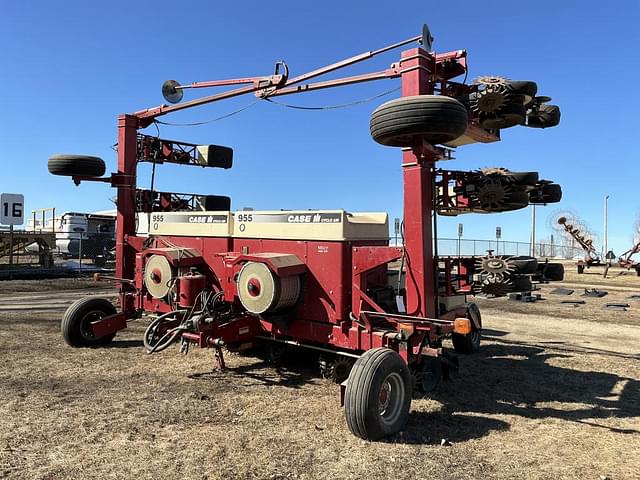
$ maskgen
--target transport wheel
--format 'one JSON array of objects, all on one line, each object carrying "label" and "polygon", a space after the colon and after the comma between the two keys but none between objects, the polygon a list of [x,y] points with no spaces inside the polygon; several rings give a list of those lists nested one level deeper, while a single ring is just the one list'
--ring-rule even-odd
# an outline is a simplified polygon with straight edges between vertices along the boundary
[{"label": "transport wheel", "polygon": [[266,362],[276,367],[280,367],[284,362],[286,358],[288,351],[287,345],[275,342],[268,342],[265,346],[265,358]]},{"label": "transport wheel", "polygon": [[559,202],[562,198],[562,190],[560,184],[551,183],[543,184],[529,193],[531,203],[555,203]]},{"label": "transport wheel", "polygon": [[509,85],[513,94],[524,95],[523,102],[525,105],[529,104],[537,94],[537,86],[536,82],[532,81],[509,81]]},{"label": "transport wheel", "polygon": [[76,176],[99,177],[104,175],[106,169],[104,161],[99,157],[79,155],[63,154],[51,156],[48,161],[48,169],[51,174],[65,176]]},{"label": "transport wheel", "polygon": [[439,358],[422,355],[421,358],[420,365],[415,366],[415,371],[413,372],[415,381],[415,393],[425,396],[434,391],[441,385],[443,378],[443,369],[442,360]]},{"label": "transport wheel", "polygon": [[530,277],[527,275],[515,275],[511,277],[512,286],[511,290],[517,292],[526,292],[531,291],[533,286]]},{"label": "transport wheel", "polygon": [[116,313],[115,307],[106,299],[98,297],[86,297],[76,301],[66,310],[61,323],[61,329],[63,337],[66,343],[73,347],[87,347],[103,345],[107,344],[113,340],[115,333],[109,334],[103,337],[96,338],[91,331],[90,323]]},{"label": "transport wheel", "polygon": [[[472,320],[472,331],[469,335],[464,335],[456,333],[452,333],[452,340],[455,352],[461,354],[472,354],[478,352],[480,348],[481,338],[481,326],[482,324],[480,311],[478,307],[475,303],[469,303],[467,306],[467,310],[466,317]],[[480,326],[480,328],[476,327],[475,320]]]},{"label": "transport wheel", "polygon": [[524,123],[526,116],[526,107],[520,102],[509,102],[498,111],[497,114],[493,114],[480,117],[479,121],[481,126],[486,129],[505,129]]},{"label": "transport wheel", "polygon": [[355,363],[350,375],[345,394],[345,416],[349,430],[355,435],[366,440],[375,440],[396,433],[402,429],[408,419],[412,393],[412,383],[408,367],[399,354],[389,348],[377,348],[365,352]]},{"label": "transport wheel", "polygon": [[525,191],[511,191],[508,195],[505,201],[504,205],[486,211],[501,212],[512,211],[524,208],[529,205],[529,194]]},{"label": "transport wheel", "polygon": [[527,186],[535,186],[539,180],[539,172],[514,172],[502,167],[490,167],[481,169],[480,172],[485,175],[491,177],[499,177],[504,178],[507,182]]},{"label": "transport wheel", "polygon": [[546,128],[553,127],[559,124],[561,116],[560,108],[555,105],[544,104],[539,107],[537,112],[529,115],[528,119],[527,126],[533,128]]},{"label": "transport wheel", "polygon": [[517,257],[510,257],[509,262],[515,267],[513,273],[518,274],[533,274],[537,272],[538,268],[538,263],[536,259],[532,257],[524,256],[519,256]]},{"label": "transport wheel", "polygon": [[552,183],[543,185],[542,189],[543,201],[545,203],[556,203],[562,200],[562,192],[561,185]]},{"label": "transport wheel", "polygon": [[550,281],[562,281],[564,278],[564,266],[560,263],[547,263],[542,267],[542,272],[545,278]]},{"label": "transport wheel", "polygon": [[436,95],[417,95],[392,100],[381,105],[372,113],[370,120],[370,132],[372,137],[377,143],[388,146],[403,147],[412,147],[420,137],[430,143],[435,144],[451,142],[465,133],[468,123],[468,115],[465,106],[454,98]]}]

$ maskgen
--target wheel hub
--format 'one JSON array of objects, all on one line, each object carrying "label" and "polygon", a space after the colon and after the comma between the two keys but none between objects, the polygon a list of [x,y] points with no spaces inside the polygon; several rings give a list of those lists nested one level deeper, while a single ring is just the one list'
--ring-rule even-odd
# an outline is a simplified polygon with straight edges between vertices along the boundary
[{"label": "wheel hub", "polygon": [[95,336],[91,327],[91,323],[99,320],[104,317],[104,312],[96,310],[87,313],[82,319],[80,326],[80,331],[82,335],[85,339],[94,339]]},{"label": "wheel hub", "polygon": [[378,409],[380,414],[384,414],[385,411],[389,404],[391,395],[391,384],[387,381],[383,385],[379,397],[379,405]]},{"label": "wheel hub", "polygon": [[386,424],[391,424],[395,423],[402,412],[402,403],[405,396],[405,388],[403,380],[399,373],[393,371],[383,380],[378,396],[378,411],[381,421]]}]

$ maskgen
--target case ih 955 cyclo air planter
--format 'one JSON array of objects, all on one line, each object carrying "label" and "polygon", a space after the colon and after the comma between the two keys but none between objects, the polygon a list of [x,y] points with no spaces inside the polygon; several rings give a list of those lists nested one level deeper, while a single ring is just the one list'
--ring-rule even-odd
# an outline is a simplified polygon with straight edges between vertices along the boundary
[{"label": "case ih 955 cyclo air planter", "polygon": [[[479,291],[495,295],[506,293],[514,284],[538,275],[534,259],[484,258],[440,258],[434,255],[434,211],[449,214],[514,210],[531,204],[559,201],[559,186],[539,179],[536,172],[512,172],[502,169],[466,173],[435,169],[436,161],[451,158],[451,149],[463,144],[498,142],[501,129],[519,125],[540,128],[556,126],[560,115],[558,107],[547,104],[549,98],[536,96],[537,84],[529,81],[510,81],[500,77],[482,77],[472,84],[451,81],[467,72],[465,50],[433,54],[427,27],[422,35],[291,78],[286,64],[279,62],[272,76],[183,84],[167,80],[162,92],[169,103],[118,117],[118,171],[106,177],[104,162],[96,157],[57,155],[49,159],[49,172],[73,177],[74,182],[102,181],[117,189],[116,275],[109,279],[119,284],[119,309],[104,299],[92,297],[79,300],[66,310],[61,330],[68,344],[78,347],[106,344],[131,320],[145,316],[152,318],[143,338],[148,351],[157,353],[176,341],[215,349],[218,365],[224,369],[223,348],[235,351],[266,343],[274,356],[282,346],[295,345],[320,351],[323,371],[341,383],[348,429],[361,438],[374,439],[399,431],[407,421],[412,393],[430,392],[457,360],[442,347],[449,336],[457,353],[473,353],[479,349],[482,325],[479,309],[465,297]],[[184,143],[139,133],[162,115],[251,92],[262,99],[373,80],[400,78],[403,97],[384,103],[372,113],[370,127],[373,140],[385,146],[401,147],[404,190],[403,247],[389,246],[387,214],[334,211],[230,211],[230,198],[136,189],[137,162],[169,163],[231,168],[233,151],[227,147]],[[388,70],[309,84],[310,79],[416,41],[422,46],[404,51]],[[180,103],[185,89],[246,84],[242,87]],[[148,235],[136,234],[136,216],[150,218]]]}]

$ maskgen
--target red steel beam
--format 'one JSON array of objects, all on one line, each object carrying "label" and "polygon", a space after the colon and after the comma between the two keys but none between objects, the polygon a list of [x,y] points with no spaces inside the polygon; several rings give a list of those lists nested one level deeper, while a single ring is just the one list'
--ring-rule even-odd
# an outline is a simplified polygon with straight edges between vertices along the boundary
[{"label": "red steel beam", "polygon": [[281,88],[266,93],[260,92],[255,93],[258,96],[269,97],[310,91],[339,86],[343,86],[352,84],[389,78],[397,78],[400,74],[396,67],[381,71],[331,80]]},{"label": "red steel beam", "polygon": [[121,115],[118,120],[118,170],[117,175],[121,181],[117,186],[116,250],[116,277],[134,280],[135,251],[127,246],[127,236],[135,236],[136,230],[136,210],[135,205],[136,183],[137,148],[137,136],[138,120],[135,116],[127,115]]},{"label": "red steel beam", "polygon": [[[433,231],[432,217],[433,213],[434,158],[433,151],[418,148],[403,150],[404,214],[404,233],[406,256],[406,311],[408,315],[436,318],[436,299],[435,270],[432,241]],[[435,58],[424,50],[418,48],[405,51],[401,53],[402,85],[402,97],[433,93],[433,85],[429,78],[435,67]]]}]

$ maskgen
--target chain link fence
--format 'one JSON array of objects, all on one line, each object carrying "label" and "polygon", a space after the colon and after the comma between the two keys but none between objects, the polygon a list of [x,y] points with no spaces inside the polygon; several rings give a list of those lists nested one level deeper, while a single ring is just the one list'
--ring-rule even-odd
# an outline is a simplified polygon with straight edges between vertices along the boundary
[{"label": "chain link fence", "polygon": [[[64,265],[68,268],[87,269],[108,267],[114,260],[115,239],[112,233],[97,233],[75,232],[65,234],[64,238],[57,237],[54,253],[56,258],[55,262],[57,266]],[[471,239],[438,238],[437,252],[439,256],[485,256],[490,249],[496,255],[523,256],[531,256],[531,244],[527,242]],[[584,253],[581,248],[569,245],[557,244],[542,241],[535,244],[534,256],[538,258],[554,258],[571,259]],[[391,245],[401,245],[401,240],[393,237],[389,240]]]},{"label": "chain link fence", "polygon": [[[486,255],[488,250],[492,250],[495,255],[524,256],[530,256],[532,253],[530,242],[522,242],[495,240],[463,239],[448,238],[438,238],[437,252],[439,256],[481,256]],[[543,241],[535,243],[535,247],[534,256],[540,258],[556,258],[571,259],[577,256],[582,256],[584,252],[581,248],[568,245],[557,244]],[[390,244],[402,245],[400,239],[392,238]]]},{"label": "chain link fence", "polygon": [[56,239],[56,250],[55,248],[56,263],[59,267],[63,265],[72,268],[82,269],[103,268],[114,260],[114,255],[115,241],[113,233],[96,233],[75,232],[71,233],[66,233]]}]

